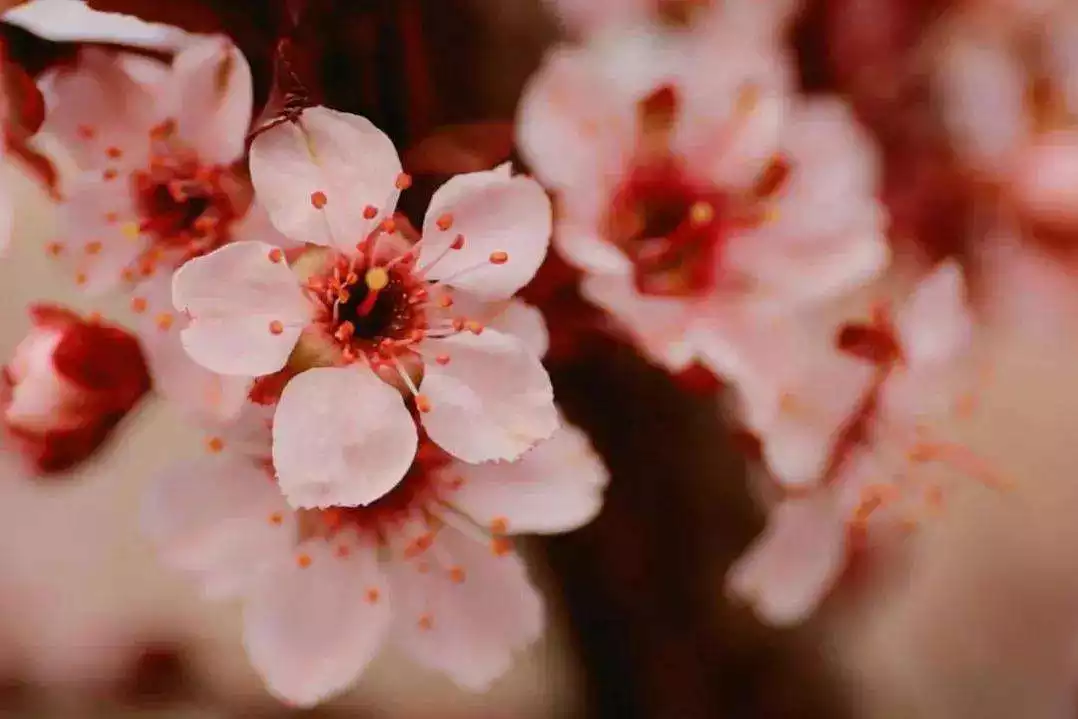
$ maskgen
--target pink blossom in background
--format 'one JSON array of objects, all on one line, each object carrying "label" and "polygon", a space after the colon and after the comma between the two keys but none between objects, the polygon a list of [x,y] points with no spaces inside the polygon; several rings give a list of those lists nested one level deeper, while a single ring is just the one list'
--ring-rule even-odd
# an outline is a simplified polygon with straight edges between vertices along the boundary
[{"label": "pink blossom in background", "polygon": [[242,160],[253,107],[250,71],[241,53],[222,37],[194,37],[170,65],[140,56],[99,50],[84,50],[73,68],[57,70],[41,80],[49,112],[41,134],[54,138],[75,164],[64,181],[62,242],[48,249],[74,264],[76,284],[90,291],[112,290],[163,277],[187,260],[210,251],[230,241],[271,231],[259,212],[251,210],[252,191],[237,162]]},{"label": "pink blossom in background", "polygon": [[116,427],[151,388],[145,359],[136,338],[126,331],[93,319],[85,319],[62,307],[42,304],[29,308],[33,326],[4,368],[2,390],[3,424],[5,449],[23,461],[35,474],[50,474],[65,471],[86,460],[100,448]]},{"label": "pink blossom in background", "polygon": [[1074,208],[1078,197],[1074,181],[1078,173],[1078,36],[1078,7],[1063,2],[1046,9],[1028,8],[1011,22],[1000,22],[1001,13],[975,6],[965,13],[956,13],[940,32],[939,45],[938,93],[958,150],[980,178],[999,185],[1009,206],[1032,221],[1075,232],[1078,214]]},{"label": "pink blossom in background", "polygon": [[463,461],[512,460],[555,431],[557,424],[550,381],[537,356],[523,342],[483,324],[481,303],[506,303],[534,275],[546,253],[550,234],[550,202],[535,180],[511,174],[508,167],[454,177],[434,193],[419,238],[394,211],[399,192],[410,184],[390,139],[362,117],[316,107],[259,133],[251,146],[251,178],[276,227],[287,237],[306,240],[312,246],[292,256],[265,242],[234,243],[184,265],[173,279],[173,302],[192,320],[181,336],[185,349],[201,364],[221,374],[266,376],[288,367],[299,374],[284,387],[274,424],[274,459],[283,490],[295,506],[364,505],[383,495],[403,477],[415,454],[417,429],[401,394],[418,409],[425,432],[441,447]]},{"label": "pink blossom in background", "polygon": [[825,301],[858,287],[881,271],[889,258],[883,235],[884,216],[875,198],[876,159],[868,141],[838,100],[798,100],[787,95],[786,70],[779,51],[752,37],[730,36],[715,47],[642,40],[635,48],[633,62],[617,63],[596,49],[559,49],[550,56],[524,95],[519,124],[520,146],[539,177],[557,192],[558,216],[555,241],[566,258],[586,271],[582,292],[625,327],[644,353],[671,370],[681,370],[699,358],[722,375],[724,356],[738,339],[730,334],[743,315],[766,316]]},{"label": "pink blossom in background", "polygon": [[[865,394],[841,426],[828,438],[829,456],[814,486],[802,487],[772,508],[767,530],[731,569],[728,578],[730,592],[752,603],[761,618],[776,624],[797,623],[813,611],[844,569],[848,552],[860,546],[870,528],[887,533],[902,528],[942,505],[946,481],[957,473],[997,489],[1007,486],[998,473],[963,446],[940,435],[938,423],[973,412],[978,379],[968,363],[973,327],[958,266],[947,262],[923,280],[892,321],[886,312],[879,312],[870,324],[850,324],[839,334],[839,348],[874,368],[875,380],[865,384]],[[826,407],[833,403],[834,382],[821,381],[807,387],[820,393],[815,402],[803,395],[786,409],[795,421],[799,407]],[[773,439],[790,444],[789,429]],[[771,438],[765,433],[760,437],[765,447]]]},{"label": "pink blossom in background", "polygon": [[744,23],[741,27],[774,33],[780,31],[800,7],[801,0],[768,0],[764,2],[731,2],[727,0],[547,0],[552,10],[572,30],[587,37],[628,28],[651,25],[674,31],[695,31],[705,34],[725,25]]},{"label": "pink blossom in background", "polygon": [[241,166],[252,109],[251,72],[241,54],[223,37],[192,37],[170,65],[140,56],[85,49],[74,67],[56,70],[41,81],[51,111],[41,133],[56,141],[76,167],[63,175],[66,199],[61,205],[61,241],[50,244],[47,252],[74,268],[76,285],[92,293],[121,289],[131,293],[131,309],[141,318],[137,328],[144,341],[157,390],[194,417],[227,418],[240,410],[249,378],[219,378],[192,363],[177,340],[183,319],[174,315],[169,297],[172,271],[185,262],[229,242],[249,238],[279,241],[263,209],[253,200],[250,184]]},{"label": "pink blossom in background", "polygon": [[515,462],[474,465],[459,462],[424,437],[402,480],[388,493],[364,507],[329,506],[318,510],[293,510],[274,481],[270,431],[272,409],[252,406],[240,422],[209,441],[210,455],[173,465],[151,483],[143,508],[143,526],[168,564],[196,575],[211,596],[241,596],[244,600],[244,640],[249,658],[271,692],[293,705],[311,706],[340,693],[355,683],[386,641],[394,643],[418,663],[442,671],[463,688],[482,692],[509,668],[514,654],[540,637],[545,623],[543,604],[510,540],[519,533],[561,533],[585,524],[598,512],[608,475],[582,432],[568,425]]}]

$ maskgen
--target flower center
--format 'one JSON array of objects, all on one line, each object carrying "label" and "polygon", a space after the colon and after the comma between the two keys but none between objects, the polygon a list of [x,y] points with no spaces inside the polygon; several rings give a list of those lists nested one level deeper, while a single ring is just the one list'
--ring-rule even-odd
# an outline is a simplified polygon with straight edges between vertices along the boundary
[{"label": "flower center", "polygon": [[[332,251],[320,269],[308,278],[306,287],[317,307],[315,325],[339,350],[341,356],[347,364],[362,358],[376,367],[411,353],[414,346],[424,338],[429,328],[426,304],[428,297],[427,282],[413,271],[412,255],[403,255],[395,261],[380,265],[367,261],[368,252],[349,257]],[[322,254],[326,250],[313,250]]]},{"label": "flower center", "polygon": [[669,159],[637,166],[614,195],[607,221],[607,235],[633,263],[635,284],[641,293],[655,295],[689,296],[703,293],[714,284],[716,267],[728,229],[722,214],[728,203],[722,192],[691,183],[677,163]]},{"label": "flower center", "polygon": [[194,155],[180,152],[154,156],[148,168],[133,173],[132,180],[141,231],[149,236],[160,251],[178,252],[182,255],[181,262],[212,251],[228,241],[231,225],[238,216],[241,184],[227,167],[202,165]]}]

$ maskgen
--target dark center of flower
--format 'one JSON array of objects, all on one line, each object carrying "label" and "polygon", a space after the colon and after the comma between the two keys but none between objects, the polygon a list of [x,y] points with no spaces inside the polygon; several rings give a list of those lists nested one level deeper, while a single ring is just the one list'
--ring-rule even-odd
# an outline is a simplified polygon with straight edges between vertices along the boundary
[{"label": "dark center of flower", "polygon": [[637,166],[613,196],[607,222],[607,233],[610,240],[619,247],[633,263],[636,288],[644,294],[682,296],[700,294],[713,285],[716,266],[728,228],[723,217],[727,202],[723,194],[711,188],[697,186],[690,182],[677,164],[668,160]]},{"label": "dark center of flower", "polygon": [[374,265],[366,262],[361,255],[350,257],[333,253],[307,282],[307,287],[319,306],[318,324],[339,348],[346,362],[353,361],[362,356],[372,363],[391,362],[400,355],[411,352],[411,346],[423,339],[427,326],[425,304],[427,297],[426,283],[414,273],[411,261]]},{"label": "dark center of flower", "polygon": [[154,241],[149,253],[154,261],[166,255],[176,264],[212,251],[230,240],[233,223],[246,210],[248,185],[228,167],[202,165],[195,155],[185,152],[167,152],[152,156],[149,167],[133,173],[132,182],[139,222],[139,230]]}]

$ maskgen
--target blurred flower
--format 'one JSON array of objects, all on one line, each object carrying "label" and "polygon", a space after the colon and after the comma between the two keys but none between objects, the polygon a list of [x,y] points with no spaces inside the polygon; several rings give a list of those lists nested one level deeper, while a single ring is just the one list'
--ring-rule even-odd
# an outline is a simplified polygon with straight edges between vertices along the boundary
[{"label": "blurred flower", "polygon": [[319,510],[292,510],[275,483],[269,443],[272,409],[251,406],[244,420],[209,441],[210,455],[172,466],[152,483],[143,508],[143,526],[170,565],[196,574],[210,595],[239,595],[245,599],[244,638],[249,657],[273,693],[289,703],[308,707],[336,695],[355,682],[385,642],[393,641],[418,662],[446,673],[461,687],[481,692],[508,669],[514,653],[536,640],[543,631],[543,605],[509,539],[517,533],[559,533],[587,523],[599,510],[608,475],[581,431],[566,426],[514,463],[463,464],[423,437],[405,477],[390,492],[363,508],[332,506]]},{"label": "blurred flower", "polygon": [[940,30],[938,88],[956,147],[981,181],[998,185],[1008,203],[1035,222],[1067,227],[1073,233],[1078,227],[1078,196],[1075,180],[1078,175],[1078,49],[1078,7],[1063,1],[1050,6],[1040,3],[1011,4],[1010,12],[1001,12],[996,3],[984,3],[951,18]]},{"label": "blurred flower", "polygon": [[649,24],[675,31],[710,31],[719,26],[748,20],[757,23],[756,27],[777,32],[800,6],[802,0],[769,0],[765,2],[731,2],[727,0],[547,0],[553,10],[573,28],[586,36]]},{"label": "blurred flower", "polygon": [[550,202],[540,186],[529,178],[511,175],[508,167],[454,177],[434,193],[418,241],[404,219],[392,216],[400,190],[410,185],[390,140],[364,118],[317,107],[260,131],[251,148],[252,181],[281,233],[315,245],[291,256],[268,243],[238,242],[184,265],[174,277],[173,299],[192,320],[181,339],[194,360],[221,374],[268,375],[289,366],[300,373],[285,386],[274,425],[274,457],[283,490],[295,506],[364,505],[383,495],[398,482],[414,459],[417,431],[398,390],[414,397],[426,433],[445,450],[467,462],[514,459],[557,427],[550,382],[536,355],[522,342],[483,324],[482,303],[506,303],[534,275],[546,254],[550,231]]},{"label": "blurred flower", "polygon": [[50,305],[35,305],[30,308],[33,328],[17,347],[3,374],[3,424],[10,447],[39,474],[49,474],[68,470],[92,456],[109,437],[116,426],[151,388],[144,356],[135,337],[122,329],[91,319],[87,320],[64,308]]},{"label": "blurred flower", "polygon": [[[919,512],[938,509],[943,501],[943,479],[931,472],[937,468],[956,471],[997,489],[1006,486],[996,473],[964,446],[941,438],[932,424],[948,418],[963,417],[974,409],[976,383],[963,359],[968,357],[973,325],[967,309],[960,269],[948,262],[922,281],[892,322],[887,312],[880,309],[870,324],[848,324],[839,335],[839,349],[871,365],[875,376],[855,409],[831,437],[814,436],[828,450],[827,461],[816,483],[782,499],[771,511],[767,530],[731,569],[728,578],[730,592],[754,603],[757,612],[770,623],[796,623],[812,612],[845,567],[848,553],[862,544],[871,525],[895,531],[916,522]],[[823,406],[832,403],[836,385],[820,380],[806,387],[797,406]],[[773,437],[761,435],[765,450],[770,441],[789,442],[788,435]]]},{"label": "blurred flower", "polygon": [[142,56],[85,49],[74,68],[56,70],[41,80],[49,110],[42,132],[55,138],[78,166],[63,185],[67,200],[62,206],[66,244],[50,246],[51,253],[75,263],[77,284],[89,291],[109,290],[168,275],[184,262],[233,240],[272,231],[257,207],[252,208],[250,183],[234,164],[242,159],[252,111],[251,77],[243,56],[223,38],[193,38],[170,66]]},{"label": "blurred flower", "polygon": [[566,258],[586,271],[582,292],[623,324],[644,352],[671,370],[682,370],[699,358],[721,375],[730,347],[739,341],[730,333],[741,315],[770,316],[845,293],[876,275],[887,261],[882,212],[873,197],[877,171],[871,146],[841,104],[833,100],[792,101],[786,97],[787,72],[778,49],[750,34],[737,35],[735,25],[720,43],[698,43],[646,33],[624,37],[621,46],[555,50],[527,89],[520,112],[520,145],[539,177],[557,192],[558,221],[554,240]]},{"label": "blurred flower", "polygon": [[42,132],[60,143],[77,167],[64,175],[67,197],[60,210],[65,242],[50,244],[49,253],[74,265],[76,284],[93,293],[122,287],[132,292],[131,308],[143,318],[138,326],[158,390],[192,415],[223,418],[236,414],[245,398],[249,378],[221,378],[192,363],[177,340],[183,319],[174,316],[169,295],[171,272],[186,261],[232,241],[252,237],[277,240],[266,213],[252,199],[251,183],[237,163],[242,159],[252,110],[251,77],[243,56],[222,37],[191,37],[170,66],[146,57],[87,48],[73,67],[53,70],[40,81],[50,108]]}]

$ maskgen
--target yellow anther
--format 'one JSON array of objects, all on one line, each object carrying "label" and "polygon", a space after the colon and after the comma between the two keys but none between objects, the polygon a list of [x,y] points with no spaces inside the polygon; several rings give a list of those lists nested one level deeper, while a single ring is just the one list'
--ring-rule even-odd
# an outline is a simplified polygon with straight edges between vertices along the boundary
[{"label": "yellow anther", "polygon": [[388,273],[383,267],[373,267],[366,272],[365,277],[365,283],[371,291],[378,291],[384,289],[389,283],[390,278]]}]

